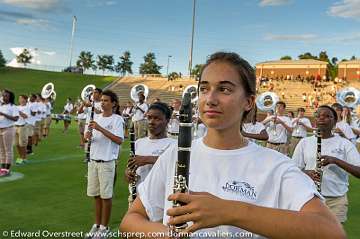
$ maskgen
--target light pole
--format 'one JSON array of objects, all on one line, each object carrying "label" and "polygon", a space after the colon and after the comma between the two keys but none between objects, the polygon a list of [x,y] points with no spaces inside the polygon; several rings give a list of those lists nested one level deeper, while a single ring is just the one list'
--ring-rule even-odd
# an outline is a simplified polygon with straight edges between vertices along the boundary
[{"label": "light pole", "polygon": [[191,76],[192,64],[193,48],[194,37],[195,23],[196,6],[196,0],[193,0],[193,8],[192,23],[192,27],[191,44],[190,48],[189,65],[189,76]]},{"label": "light pole", "polygon": [[170,61],[169,63],[171,57],[173,56],[169,55],[168,54],[167,63],[167,72],[166,74],[168,77],[169,73],[169,65]]},{"label": "light pole", "polygon": [[73,16],[72,31],[71,39],[70,44],[70,53],[69,66],[71,67],[72,62],[73,46],[73,41],[76,28],[76,24],[77,20],[76,16]]}]

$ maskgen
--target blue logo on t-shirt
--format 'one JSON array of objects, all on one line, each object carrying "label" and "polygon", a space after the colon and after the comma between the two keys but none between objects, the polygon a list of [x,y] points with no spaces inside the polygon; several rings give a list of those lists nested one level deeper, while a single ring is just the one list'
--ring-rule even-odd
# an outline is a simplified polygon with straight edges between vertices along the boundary
[{"label": "blue logo on t-shirt", "polygon": [[232,182],[228,182],[221,188],[226,192],[230,192],[234,193],[239,194],[244,197],[253,200],[255,200],[257,196],[256,195],[255,188],[248,183],[247,182],[231,181]]}]

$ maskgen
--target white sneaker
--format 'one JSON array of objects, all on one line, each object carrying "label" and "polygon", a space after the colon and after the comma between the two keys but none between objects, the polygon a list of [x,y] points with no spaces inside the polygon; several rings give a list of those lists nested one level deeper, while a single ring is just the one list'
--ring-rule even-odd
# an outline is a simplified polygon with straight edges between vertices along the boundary
[{"label": "white sneaker", "polygon": [[98,231],[96,231],[94,239],[104,239],[108,238],[108,234],[110,233],[110,229],[108,228],[104,228],[106,229],[98,229]]},{"label": "white sneaker", "polygon": [[99,230],[99,225],[94,224],[89,232],[85,234],[85,239],[90,239],[95,238],[97,230],[98,232]]}]

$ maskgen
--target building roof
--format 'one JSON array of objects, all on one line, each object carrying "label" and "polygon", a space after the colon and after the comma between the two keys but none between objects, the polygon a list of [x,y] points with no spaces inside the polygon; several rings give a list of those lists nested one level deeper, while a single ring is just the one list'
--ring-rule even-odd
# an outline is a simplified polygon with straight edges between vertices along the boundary
[{"label": "building roof", "polygon": [[255,65],[327,65],[328,63],[328,62],[316,60],[310,59],[303,59],[299,60],[285,60],[267,61],[258,63]]},{"label": "building roof", "polygon": [[339,62],[338,65],[347,64],[360,64],[360,59],[356,60],[343,61]]}]

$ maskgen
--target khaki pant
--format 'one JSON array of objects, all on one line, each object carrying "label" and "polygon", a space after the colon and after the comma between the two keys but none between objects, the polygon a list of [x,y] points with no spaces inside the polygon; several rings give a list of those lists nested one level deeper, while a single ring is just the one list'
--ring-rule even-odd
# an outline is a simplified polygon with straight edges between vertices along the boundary
[{"label": "khaki pant", "polygon": [[96,162],[91,160],[88,164],[88,178],[87,191],[87,195],[91,197],[100,196],[101,199],[108,199],[112,198],[113,194],[114,181],[115,177],[115,160],[107,162]]},{"label": "khaki pant", "polygon": [[359,141],[356,145],[357,148],[359,153],[360,153],[360,143]]},{"label": "khaki pant", "polygon": [[28,124],[25,126],[27,130],[27,135],[28,137],[32,137],[34,134],[34,130],[35,126]]},{"label": "khaki pant", "polygon": [[34,131],[34,135],[36,135],[40,136],[41,134],[41,130],[40,129],[41,125],[41,121],[36,121],[35,124]]},{"label": "khaki pant", "polygon": [[51,116],[47,116],[44,120],[45,120],[44,127],[46,129],[48,129],[50,127],[52,119]]},{"label": "khaki pant", "polygon": [[11,164],[13,159],[13,144],[15,133],[15,128],[13,127],[10,127],[6,128],[0,128],[0,163],[3,164]]},{"label": "khaki pant", "polygon": [[144,119],[144,120],[135,121],[134,123],[135,137],[136,139],[143,138],[147,136],[147,120]]},{"label": "khaki pant", "polygon": [[300,138],[292,137],[290,141],[289,150],[289,152],[288,152],[290,156],[292,155],[297,145],[302,138]]},{"label": "khaki pant", "polygon": [[23,126],[15,126],[16,133],[15,134],[15,141],[14,141],[16,146],[24,147],[27,146],[28,142],[28,131],[26,126],[25,125]]},{"label": "khaki pant", "polygon": [[268,142],[267,141],[266,147],[277,151],[285,155],[288,155],[287,148],[286,144],[285,143],[283,144],[272,144]]},{"label": "khaki pant", "polygon": [[339,222],[344,223],[347,219],[348,203],[347,194],[343,195],[345,196],[335,197],[325,197],[325,202],[328,207],[332,213],[336,216],[339,221]]}]

